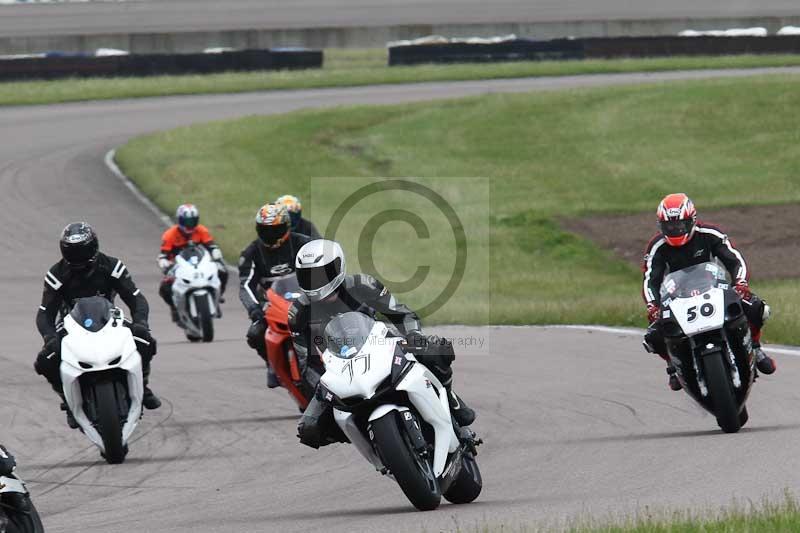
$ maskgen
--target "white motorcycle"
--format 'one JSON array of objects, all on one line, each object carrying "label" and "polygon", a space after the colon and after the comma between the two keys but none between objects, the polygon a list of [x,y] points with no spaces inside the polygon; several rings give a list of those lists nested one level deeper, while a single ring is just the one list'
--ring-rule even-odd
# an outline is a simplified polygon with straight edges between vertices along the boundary
[{"label": "white motorcycle", "polygon": [[453,503],[469,503],[478,497],[482,488],[482,478],[475,458],[476,448],[481,442],[470,429],[458,427],[453,421],[444,387],[429,370],[403,349],[403,339],[391,335],[386,325],[358,312],[350,312],[335,317],[325,328],[326,349],[322,356],[326,371],[320,381],[321,395],[334,406],[334,419],[346,437],[377,470],[394,478],[412,504],[419,510],[431,510],[437,508],[442,497]]},{"label": "white motorcycle", "polygon": [[96,296],[78,300],[63,322],[67,335],[63,338],[61,348],[62,360],[60,368],[63,390],[67,405],[84,434],[97,446],[108,463],[114,464],[123,463],[128,450],[128,441],[137,425],[142,413],[143,385],[142,361],[130,329],[124,325],[124,316],[122,310],[112,305],[106,298]]},{"label": "white motorcycle", "polygon": [[190,244],[176,257],[176,261],[170,272],[175,278],[172,288],[173,301],[178,313],[179,326],[183,328],[188,339],[193,342],[211,342],[214,337],[214,328],[213,319],[220,316],[220,292],[221,284],[218,272],[219,267],[207,249],[200,245]]},{"label": "white motorcycle", "polygon": [[[44,529],[39,515],[31,499],[24,482],[17,476],[15,471],[5,476],[0,476],[0,533],[44,533]],[[7,458],[1,448],[0,455]]]}]

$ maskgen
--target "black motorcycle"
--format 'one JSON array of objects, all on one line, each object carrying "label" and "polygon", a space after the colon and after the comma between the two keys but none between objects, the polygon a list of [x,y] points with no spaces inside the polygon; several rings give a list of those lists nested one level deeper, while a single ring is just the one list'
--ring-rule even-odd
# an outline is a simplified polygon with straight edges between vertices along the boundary
[{"label": "black motorcycle", "polygon": [[[668,353],[684,390],[703,407],[715,416],[718,424],[724,432],[735,433],[748,421],[748,412],[745,404],[756,376],[755,357],[750,329],[740,297],[733,288],[729,273],[717,263],[707,262],[674,272],[665,277],[661,287],[662,317],[654,326],[662,332]],[[650,335],[645,336],[645,346],[648,351],[655,351]]]},{"label": "black motorcycle", "polygon": [[12,458],[1,445],[0,448],[0,473],[4,472],[0,477],[0,533],[45,533],[41,520],[24,483],[14,472],[15,463]]}]

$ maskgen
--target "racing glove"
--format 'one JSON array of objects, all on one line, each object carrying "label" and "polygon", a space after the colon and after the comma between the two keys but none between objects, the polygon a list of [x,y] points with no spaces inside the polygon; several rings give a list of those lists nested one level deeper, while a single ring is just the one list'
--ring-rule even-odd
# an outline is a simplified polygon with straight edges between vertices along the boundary
[{"label": "racing glove", "polygon": [[742,279],[737,281],[733,289],[738,293],[742,300],[749,301],[751,298],[752,294],[750,290],[748,281],[746,279]]},{"label": "racing glove", "polygon": [[172,262],[170,261],[165,257],[159,257],[158,261],[158,265],[164,274],[166,274],[172,266]]},{"label": "racing glove", "polygon": [[421,351],[426,349],[429,342],[428,337],[418,330],[412,330],[406,334],[406,343],[408,348],[415,351]]},{"label": "racing glove", "polygon": [[250,311],[249,315],[251,322],[255,323],[256,322],[260,322],[265,320],[264,315],[264,311],[260,308],[255,308]]},{"label": "racing glove", "polygon": [[150,339],[150,333],[149,326],[146,324],[135,322],[129,326],[134,337],[138,337],[147,341]]},{"label": "racing glove", "polygon": [[0,475],[7,476],[11,474],[16,465],[15,459],[13,455],[2,445],[0,445]]},{"label": "racing glove", "polygon": [[652,324],[657,321],[661,318],[661,311],[660,306],[652,302],[647,304],[647,317],[650,324]]}]

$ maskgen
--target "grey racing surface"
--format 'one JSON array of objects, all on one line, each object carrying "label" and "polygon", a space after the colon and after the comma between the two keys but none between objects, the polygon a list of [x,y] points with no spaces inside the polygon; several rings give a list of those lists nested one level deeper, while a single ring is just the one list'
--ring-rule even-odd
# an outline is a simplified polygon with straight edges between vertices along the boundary
[{"label": "grey racing surface", "polygon": [[[633,512],[646,506],[700,507],[758,498],[800,486],[800,460],[794,449],[800,435],[796,382],[800,375],[800,358],[778,355],[779,373],[759,380],[749,403],[750,423],[740,434],[726,435],[682,394],[668,391],[662,362],[643,352],[635,335],[554,328],[440,328],[436,331],[455,338],[459,354],[456,364],[456,388],[480,413],[474,427],[486,441],[478,457],[484,476],[484,492],[473,505],[443,505],[436,512],[416,513],[395,484],[374,471],[349,445],[334,445],[315,451],[299,445],[294,434],[298,412],[284,390],[266,390],[264,366],[243,341],[248,322],[232,289],[212,344],[189,344],[173,324],[157,294],[159,275],[155,262],[162,225],[103,165],[104,153],[135,135],[196,122],[313,107],[353,104],[383,104],[501,92],[552,90],[718,76],[746,76],[752,70],[601,76],[431,84],[150,99],[0,109],[0,224],[4,235],[0,292],[5,303],[0,309],[2,397],[0,404],[0,438],[16,455],[49,532],[119,533],[148,532],[435,531],[486,525],[552,524],[580,514]],[[123,258],[151,304],[151,327],[159,342],[151,383],[165,402],[160,410],[147,412],[134,434],[126,464],[110,467],[82,434],[68,429],[56,396],[31,366],[41,342],[33,324],[45,270],[58,258],[57,234],[68,221],[84,219],[96,226],[103,251]],[[283,191],[264,191],[264,198],[253,200],[253,207]],[[756,72],[800,73],[796,68]]]},{"label": "grey racing surface", "polygon": [[342,0],[228,0],[161,0],[141,1],[132,0],[121,2],[94,2],[43,4],[13,4],[0,6],[0,37],[50,35],[82,35],[116,33],[176,32],[250,29],[335,28],[404,25],[471,24],[592,20],[636,20],[670,18],[719,18],[763,16],[775,17],[800,15],[796,0],[742,0],[722,3],[716,0],[633,1],[629,0],[499,0]]}]

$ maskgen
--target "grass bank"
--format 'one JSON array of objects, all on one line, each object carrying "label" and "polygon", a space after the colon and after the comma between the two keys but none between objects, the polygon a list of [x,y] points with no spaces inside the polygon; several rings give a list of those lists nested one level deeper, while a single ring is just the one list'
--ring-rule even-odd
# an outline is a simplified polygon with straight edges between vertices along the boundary
[{"label": "grass bank", "polygon": [[[135,139],[117,153],[122,168],[167,212],[183,201],[196,202],[222,242],[227,256],[232,259],[252,236],[252,216],[260,204],[288,191],[307,199],[307,213],[323,227],[348,194],[375,177],[427,176],[419,182],[441,193],[442,199],[457,209],[467,229],[471,268],[451,302],[428,320],[435,322],[517,324],[582,323],[643,326],[639,270],[558,227],[558,217],[600,213],[653,211],[663,194],[681,190],[691,193],[700,208],[800,201],[800,77],[776,76],[747,79],[702,81],[521,95],[496,95],[434,103],[312,111],[193,126]],[[418,264],[430,264],[442,286],[453,269],[453,248],[436,249],[436,238],[422,239],[407,224],[388,224],[370,248],[381,277],[397,280],[409,278]],[[760,283],[755,273],[754,289],[770,300],[777,313],[767,332],[770,342],[800,343],[792,318],[799,310],[800,285],[794,280]],[[387,193],[387,197],[360,204],[346,217],[340,237],[356,264],[363,229],[377,209],[417,208],[422,217],[435,217],[437,210],[415,197]],[[399,291],[412,305],[424,305],[433,290],[405,286]],[[447,223],[430,218],[431,233],[452,239]]]},{"label": "grass bank", "polygon": [[15,82],[0,83],[0,105],[46,104],[63,102],[179,95],[241,92],[423,82],[588,74],[720,68],[742,68],[796,66],[800,65],[800,55],[781,55],[637,59],[570,61],[521,62],[475,65],[468,64],[402,67],[386,67],[386,49],[352,50],[329,49],[325,51],[325,67],[318,70],[148,77],[142,78],[102,78]]},{"label": "grass bank", "polygon": [[776,503],[765,502],[760,504],[738,505],[715,512],[654,512],[648,509],[631,518],[611,518],[606,520],[594,518],[582,521],[585,525],[554,529],[546,527],[506,527],[485,526],[474,529],[472,533],[541,533],[559,531],[566,531],[570,533],[794,533],[800,530],[800,508],[792,496],[787,495],[784,500]]}]

